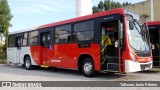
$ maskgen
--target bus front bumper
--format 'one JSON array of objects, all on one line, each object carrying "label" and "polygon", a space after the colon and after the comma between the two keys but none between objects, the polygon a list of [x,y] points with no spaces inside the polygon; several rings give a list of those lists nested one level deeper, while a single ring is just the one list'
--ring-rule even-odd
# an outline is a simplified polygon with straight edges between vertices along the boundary
[{"label": "bus front bumper", "polygon": [[125,72],[135,72],[148,70],[152,68],[152,63],[154,62],[150,61],[152,62],[143,63],[135,62],[131,60],[125,60]]}]

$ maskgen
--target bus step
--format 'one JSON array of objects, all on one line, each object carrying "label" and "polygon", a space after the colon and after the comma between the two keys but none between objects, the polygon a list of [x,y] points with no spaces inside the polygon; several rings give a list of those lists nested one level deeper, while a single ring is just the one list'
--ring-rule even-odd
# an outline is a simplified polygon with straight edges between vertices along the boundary
[{"label": "bus step", "polygon": [[122,72],[110,70],[103,70],[100,72],[112,72],[116,73],[120,73]]},{"label": "bus step", "polygon": [[117,63],[107,63],[107,70],[115,71],[119,71],[119,64]]},{"label": "bus step", "polygon": [[49,68],[49,66],[43,65],[40,66],[43,68]]}]

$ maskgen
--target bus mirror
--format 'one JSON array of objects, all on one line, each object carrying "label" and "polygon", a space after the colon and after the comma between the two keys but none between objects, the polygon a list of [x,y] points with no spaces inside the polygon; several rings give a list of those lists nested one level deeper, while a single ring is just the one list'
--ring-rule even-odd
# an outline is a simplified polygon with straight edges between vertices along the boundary
[{"label": "bus mirror", "polygon": [[116,41],[115,44],[115,48],[119,47],[118,46],[118,41]]},{"label": "bus mirror", "polygon": [[152,44],[152,48],[154,51],[155,47],[154,44]]},{"label": "bus mirror", "polygon": [[129,29],[132,30],[134,29],[134,24],[133,20],[129,20]]}]

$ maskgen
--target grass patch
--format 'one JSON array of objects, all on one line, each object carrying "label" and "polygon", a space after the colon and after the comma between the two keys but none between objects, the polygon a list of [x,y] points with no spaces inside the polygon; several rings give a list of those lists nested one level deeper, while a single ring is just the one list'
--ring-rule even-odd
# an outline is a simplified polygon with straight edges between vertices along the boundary
[{"label": "grass patch", "polygon": [[4,60],[0,59],[0,64],[6,64],[6,60]]}]

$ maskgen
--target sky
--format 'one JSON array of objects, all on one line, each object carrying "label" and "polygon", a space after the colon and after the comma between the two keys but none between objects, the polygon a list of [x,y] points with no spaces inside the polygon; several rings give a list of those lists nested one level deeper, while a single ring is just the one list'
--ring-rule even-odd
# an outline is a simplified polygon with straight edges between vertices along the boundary
[{"label": "sky", "polygon": [[[76,17],[76,5],[75,0],[8,0],[8,4],[9,4],[11,11],[11,15],[12,13],[13,17],[11,21],[12,27],[9,28],[9,32],[26,29],[27,28],[29,28],[46,24],[55,22],[72,18]],[[127,1],[132,3],[137,3],[146,0],[114,0],[112,1],[120,2],[122,3]],[[93,5],[97,5],[98,4],[100,0],[91,0],[93,1]]]}]

